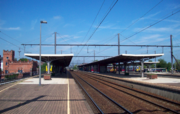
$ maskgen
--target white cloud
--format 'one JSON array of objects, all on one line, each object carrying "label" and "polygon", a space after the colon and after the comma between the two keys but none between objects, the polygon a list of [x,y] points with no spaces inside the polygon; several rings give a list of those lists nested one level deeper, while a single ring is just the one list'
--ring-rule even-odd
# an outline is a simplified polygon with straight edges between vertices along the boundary
[{"label": "white cloud", "polygon": [[168,38],[162,38],[162,35],[158,34],[154,34],[156,35],[147,36],[143,37],[138,40],[139,41],[134,43],[141,44],[146,44],[155,43],[166,40],[166,39],[170,39]]},{"label": "white cloud", "polygon": [[[60,35],[59,37],[59,35],[56,37],[57,41],[57,42],[61,40],[62,40],[61,43],[63,42],[70,41],[73,39],[76,39],[81,37],[82,36],[70,35]],[[52,42],[53,44],[54,40],[54,36],[52,36],[48,38],[44,41],[48,42]]]},{"label": "white cloud", "polygon": [[0,20],[0,21],[0,26],[6,23],[4,22],[6,21]]},{"label": "white cloud", "polygon": [[[113,25],[107,25],[105,26],[99,26],[99,30],[100,29],[122,29],[124,28],[116,27]],[[98,26],[94,26],[92,27],[97,28]]]},{"label": "white cloud", "polygon": [[80,31],[77,33],[83,33],[87,31],[85,31]]},{"label": "white cloud", "polygon": [[[163,27],[159,28],[149,28],[144,31],[151,32],[168,32],[174,30],[172,28],[168,28]],[[135,28],[134,31],[136,32],[141,30],[145,28]]]},{"label": "white cloud", "polygon": [[61,16],[55,16],[52,18],[57,19],[61,19]]},{"label": "white cloud", "polygon": [[5,30],[20,30],[20,27],[15,27],[3,28],[0,27],[0,29]]},{"label": "white cloud", "polygon": [[71,27],[75,25],[72,24],[66,24],[62,27]]},{"label": "white cloud", "polygon": [[66,38],[71,36],[69,35],[62,35],[58,37],[57,38],[57,39]]},{"label": "white cloud", "polygon": [[161,11],[157,12],[153,14],[149,15],[145,17],[141,17],[143,18],[133,20],[132,23],[133,23],[138,20],[139,21],[152,18],[153,17],[159,14]]},{"label": "white cloud", "polygon": [[176,9],[180,7],[180,4],[178,4],[174,6],[173,9]]}]

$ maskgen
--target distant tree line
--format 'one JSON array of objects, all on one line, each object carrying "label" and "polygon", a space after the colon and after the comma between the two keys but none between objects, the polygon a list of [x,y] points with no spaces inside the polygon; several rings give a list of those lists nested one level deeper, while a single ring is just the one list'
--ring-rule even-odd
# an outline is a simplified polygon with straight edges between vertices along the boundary
[{"label": "distant tree line", "polygon": [[[161,62],[156,64],[156,68],[165,68],[169,71],[171,71],[171,63],[169,62],[167,62],[163,59],[158,59],[159,62]],[[180,65],[179,67],[176,61],[173,65],[174,70],[176,66],[176,70],[180,71],[178,70],[180,70]],[[155,68],[155,64],[153,64],[152,66],[151,64],[151,68]],[[178,60],[179,65],[180,64],[180,60]],[[153,62],[151,60],[148,62]],[[147,67],[146,65],[145,67]]]}]

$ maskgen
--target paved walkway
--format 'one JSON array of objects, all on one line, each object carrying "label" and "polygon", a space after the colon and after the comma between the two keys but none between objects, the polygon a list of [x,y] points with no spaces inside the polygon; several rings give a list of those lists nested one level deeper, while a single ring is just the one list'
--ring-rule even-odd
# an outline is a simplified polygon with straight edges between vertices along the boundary
[{"label": "paved walkway", "polygon": [[170,87],[174,87],[178,88],[176,87],[180,88],[180,77],[179,79],[180,74],[175,74],[178,75],[178,78],[172,77],[171,79],[171,75],[168,75],[168,77],[165,77],[161,76],[156,79],[151,79],[144,77],[142,78],[140,74],[138,73],[130,73],[130,75],[126,76],[125,75],[121,73],[119,76],[119,74],[109,73],[101,73],[99,74],[109,75],[107,76],[112,76],[125,79],[135,81],[146,83],[157,84],[162,85],[166,85]]},{"label": "paved walkway", "polygon": [[42,85],[40,87],[38,84],[38,78],[33,78],[26,80],[22,82],[7,84],[0,86],[0,113],[15,114],[67,114],[88,114],[93,113],[86,100],[82,94],[81,91],[74,81],[74,79],[70,77],[68,78],[70,79],[66,78],[69,76],[65,74],[59,78],[53,78],[52,80],[48,81],[42,81]]}]

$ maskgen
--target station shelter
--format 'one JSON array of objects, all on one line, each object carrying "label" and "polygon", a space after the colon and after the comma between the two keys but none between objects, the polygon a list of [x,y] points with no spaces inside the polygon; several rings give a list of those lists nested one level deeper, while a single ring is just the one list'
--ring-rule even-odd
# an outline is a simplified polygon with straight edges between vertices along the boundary
[{"label": "station shelter", "polygon": [[154,58],[163,56],[165,54],[123,54],[109,58],[98,61],[97,61],[90,63],[79,65],[78,68],[84,71],[88,71],[91,72],[93,68],[93,72],[106,73],[107,71],[107,66],[110,64],[112,64],[114,69],[116,69],[117,66],[118,68],[119,75],[121,70],[122,72],[122,65],[124,68],[124,74],[128,73],[127,72],[127,68],[125,67],[129,67],[131,63],[132,64],[134,65],[138,62],[140,62],[141,66],[141,74],[143,78],[144,76],[144,71],[143,73],[144,67],[145,60],[146,61],[150,59],[153,59]]},{"label": "station shelter", "polygon": [[[50,74],[50,71],[51,67],[50,67],[52,64],[52,72],[55,73],[60,73],[62,70],[63,69],[68,66],[69,66],[70,62],[71,62],[72,58],[74,55],[72,54],[41,54],[41,60],[42,62],[46,62],[47,64],[47,73]],[[39,54],[24,54],[25,56],[30,57],[34,59],[39,60]]]}]

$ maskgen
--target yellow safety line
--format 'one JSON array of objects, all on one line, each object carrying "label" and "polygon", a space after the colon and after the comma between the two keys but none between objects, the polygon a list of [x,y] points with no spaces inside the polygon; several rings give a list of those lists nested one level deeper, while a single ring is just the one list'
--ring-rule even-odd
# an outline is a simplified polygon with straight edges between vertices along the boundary
[{"label": "yellow safety line", "polygon": [[67,101],[67,114],[70,114],[70,105],[69,101],[70,103],[69,98],[69,75],[67,73],[68,77],[68,88],[67,99],[68,103]]},{"label": "yellow safety line", "polygon": [[0,91],[1,92],[3,92],[5,90],[18,84],[17,82],[16,84],[15,84],[4,89]]},{"label": "yellow safety line", "polygon": [[[3,92],[5,90],[9,89],[9,88],[14,86],[20,83],[22,80],[18,81],[17,82],[17,83],[4,89],[0,91],[1,92]],[[31,77],[29,78],[23,80],[23,81],[28,79],[33,78]],[[32,76],[34,77],[36,76]]]}]

